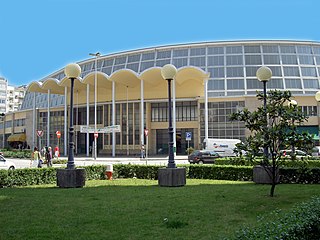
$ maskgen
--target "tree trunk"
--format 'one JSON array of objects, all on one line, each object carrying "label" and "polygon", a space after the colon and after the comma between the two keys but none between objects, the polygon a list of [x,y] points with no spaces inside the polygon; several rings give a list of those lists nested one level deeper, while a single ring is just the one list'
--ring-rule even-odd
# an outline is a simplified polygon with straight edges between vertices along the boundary
[{"label": "tree trunk", "polygon": [[274,193],[276,185],[275,181],[274,183],[273,181],[270,192],[270,197],[274,197]]}]

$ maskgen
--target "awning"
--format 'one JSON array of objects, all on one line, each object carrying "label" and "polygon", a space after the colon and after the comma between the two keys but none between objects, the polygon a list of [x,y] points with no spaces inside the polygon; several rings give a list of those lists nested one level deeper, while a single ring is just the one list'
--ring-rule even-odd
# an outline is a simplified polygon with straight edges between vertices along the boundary
[{"label": "awning", "polygon": [[25,142],[26,140],[26,134],[24,133],[16,133],[18,134],[13,134],[8,137],[7,141],[10,142],[14,142],[16,141],[21,142]]}]

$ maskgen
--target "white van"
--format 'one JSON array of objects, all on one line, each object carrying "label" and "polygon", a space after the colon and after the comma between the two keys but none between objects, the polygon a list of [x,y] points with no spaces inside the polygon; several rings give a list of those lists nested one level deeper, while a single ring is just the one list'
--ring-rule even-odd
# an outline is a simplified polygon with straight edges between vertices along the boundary
[{"label": "white van", "polygon": [[209,139],[204,139],[203,145],[203,149],[206,150],[213,150],[218,153],[221,157],[232,156],[236,156],[234,152],[235,147],[236,149],[236,144],[241,142],[241,140],[239,139],[219,139],[207,138]]}]

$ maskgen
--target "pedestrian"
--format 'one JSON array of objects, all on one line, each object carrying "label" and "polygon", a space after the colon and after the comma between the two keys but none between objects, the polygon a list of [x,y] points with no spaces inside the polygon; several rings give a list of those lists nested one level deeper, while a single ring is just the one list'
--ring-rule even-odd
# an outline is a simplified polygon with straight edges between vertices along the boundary
[{"label": "pedestrian", "polygon": [[56,160],[58,160],[60,155],[59,151],[59,147],[57,145],[54,150],[54,155]]},{"label": "pedestrian", "polygon": [[32,155],[32,159],[30,163],[30,167],[36,167],[41,168],[42,166],[41,154],[37,147],[35,147]]},{"label": "pedestrian", "polygon": [[46,162],[48,167],[52,167],[52,149],[49,145],[49,147],[46,147],[46,156],[45,154]]}]

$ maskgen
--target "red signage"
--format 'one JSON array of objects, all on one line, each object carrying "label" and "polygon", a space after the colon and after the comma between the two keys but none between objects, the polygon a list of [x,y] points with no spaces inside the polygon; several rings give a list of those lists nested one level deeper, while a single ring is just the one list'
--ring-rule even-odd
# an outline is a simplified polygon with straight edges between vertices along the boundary
[{"label": "red signage", "polygon": [[98,138],[98,133],[96,133],[98,132],[94,133],[94,137],[97,138]]},{"label": "red signage", "polygon": [[147,129],[144,130],[145,136],[149,136],[148,135],[149,130]]},{"label": "red signage", "polygon": [[60,138],[61,136],[61,135],[60,131],[56,131],[57,138]]},{"label": "red signage", "polygon": [[42,137],[43,135],[43,131],[41,130],[37,130],[37,135],[38,137]]}]

